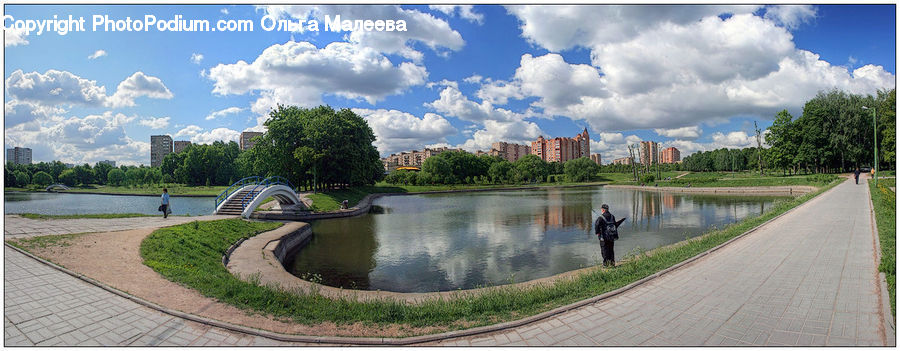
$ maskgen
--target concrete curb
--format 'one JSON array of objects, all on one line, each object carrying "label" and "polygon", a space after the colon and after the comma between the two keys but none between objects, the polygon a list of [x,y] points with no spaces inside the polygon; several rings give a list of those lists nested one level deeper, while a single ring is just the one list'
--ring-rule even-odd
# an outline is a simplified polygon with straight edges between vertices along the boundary
[{"label": "concrete curb", "polygon": [[142,299],[105,285],[90,278],[44,260],[7,243],[5,245],[44,264],[110,292],[133,301],[142,305],[173,316],[237,332],[264,337],[275,340],[288,342],[357,345],[408,345],[500,331],[542,320],[559,314],[621,294],[656,278],[694,262],[705,256],[722,248],[733,242],[750,234],[762,227],[808,203],[817,200],[822,195],[834,189],[833,187],[814,198],[779,215],[719,245],[679,263],[620,288],[603,294],[518,320],[468,329],[429,335],[400,338],[312,336],[283,334],[220,321],[194,315],[170,309]]},{"label": "concrete curb", "polygon": [[887,285],[885,273],[877,271],[881,261],[881,257],[880,236],[878,231],[877,222],[874,211],[874,206],[868,181],[868,179],[865,185],[868,203],[870,207],[870,217],[872,224],[872,229],[875,252],[876,279],[879,287],[879,303],[882,308],[882,326],[885,336],[885,346],[896,347],[896,328],[894,322],[894,317],[891,313],[889,291]]}]

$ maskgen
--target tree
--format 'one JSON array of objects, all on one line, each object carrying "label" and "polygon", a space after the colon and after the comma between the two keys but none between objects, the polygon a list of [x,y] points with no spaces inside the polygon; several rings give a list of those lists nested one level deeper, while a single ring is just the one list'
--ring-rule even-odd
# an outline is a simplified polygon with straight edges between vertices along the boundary
[{"label": "tree", "polygon": [[448,160],[444,157],[436,156],[430,157],[423,162],[422,171],[430,174],[432,179],[433,180],[441,183],[452,178],[451,166]]},{"label": "tree", "polygon": [[72,169],[66,169],[59,174],[58,180],[62,183],[68,186],[74,186],[77,184],[78,180],[74,170]]},{"label": "tree", "polygon": [[765,137],[766,142],[770,147],[767,155],[772,165],[783,169],[784,174],[793,165],[797,148],[795,125],[792,122],[793,117],[789,114],[787,110],[783,110],[776,115],[773,125],[766,129],[770,132]]},{"label": "tree", "polygon": [[109,170],[107,174],[107,183],[113,185],[118,186],[122,185],[125,179],[125,174],[122,170],[117,168],[112,168],[114,169]]},{"label": "tree", "polygon": [[492,183],[505,183],[509,181],[509,174],[513,167],[512,163],[505,160],[500,161],[502,162],[496,162],[491,165],[489,169],[487,174]]},{"label": "tree", "polygon": [[105,163],[101,163],[97,162],[93,168],[95,181],[99,184],[107,184],[107,176],[109,171],[114,168],[110,165]]},{"label": "tree", "polygon": [[512,180],[517,182],[522,181],[532,182],[539,179],[545,179],[548,174],[548,166],[546,162],[542,160],[537,156],[532,154],[528,154],[521,158],[514,163],[514,170],[516,177]]},{"label": "tree", "polygon": [[33,177],[32,178],[34,184],[42,186],[46,186],[52,184],[53,180],[49,173],[48,173],[44,171],[40,171],[36,173],[35,173]]},{"label": "tree", "polygon": [[597,164],[586,157],[582,157],[577,159],[567,161],[564,165],[564,172],[568,181],[573,182],[579,182],[592,180],[590,179],[599,172]]},{"label": "tree", "polygon": [[88,164],[83,165],[74,167],[73,170],[76,177],[77,182],[86,185],[93,183],[94,179],[94,172]]},{"label": "tree", "polygon": [[24,187],[30,184],[30,178],[26,172],[22,171],[17,171],[13,174],[15,174],[16,186],[20,187]]}]

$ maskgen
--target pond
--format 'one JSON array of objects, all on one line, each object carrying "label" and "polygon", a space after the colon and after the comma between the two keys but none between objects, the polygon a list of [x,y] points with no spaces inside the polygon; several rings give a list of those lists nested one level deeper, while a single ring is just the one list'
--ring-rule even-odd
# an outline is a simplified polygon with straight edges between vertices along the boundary
[{"label": "pond", "polygon": [[602,203],[607,203],[616,218],[628,217],[619,229],[620,237],[615,246],[616,260],[633,250],[648,250],[694,237],[716,226],[720,227],[763,212],[779,200],[791,197],[732,196],[667,193],[600,187],[582,187],[381,197],[375,201],[372,212],[363,216],[315,221],[312,225],[313,236],[307,246],[299,250],[285,266],[296,276],[306,279],[321,280],[325,285],[354,289],[405,292],[445,291],[528,281],[602,263],[599,241],[593,233],[592,224]]},{"label": "pond", "polygon": [[[161,214],[158,210],[160,203],[160,196],[133,196],[63,193],[35,192],[4,192],[4,214],[17,213],[31,213],[55,215],[111,213],[128,213]],[[172,215],[207,215],[213,213],[215,202],[215,197],[171,197]]]}]

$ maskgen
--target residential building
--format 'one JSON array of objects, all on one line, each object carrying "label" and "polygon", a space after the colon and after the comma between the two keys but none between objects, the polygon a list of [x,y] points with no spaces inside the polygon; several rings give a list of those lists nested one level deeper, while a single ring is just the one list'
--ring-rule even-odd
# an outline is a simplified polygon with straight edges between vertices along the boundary
[{"label": "residential building", "polygon": [[166,155],[173,152],[173,142],[172,138],[168,135],[151,135],[151,167],[157,167],[161,165],[162,161]]},{"label": "residential building", "polygon": [[108,160],[104,160],[97,162],[100,164],[105,164],[109,165],[114,168],[116,167],[116,161]]},{"label": "residential building", "polygon": [[7,149],[7,153],[6,162],[11,162],[15,164],[32,164],[32,149],[28,148],[18,147],[13,148]]},{"label": "residential building", "polygon": [[426,159],[428,158],[446,151],[457,151],[460,149],[450,149],[446,147],[441,147],[437,148],[426,148],[421,151],[415,150],[408,152],[402,152],[394,154],[382,159],[382,162],[387,172],[398,167],[405,166],[412,166],[421,167]]},{"label": "residential building", "polygon": [[250,141],[254,137],[261,136],[264,134],[261,132],[246,131],[241,133],[240,140],[240,146],[241,150],[246,150],[252,148],[256,141]]},{"label": "residential building", "polygon": [[590,157],[590,159],[598,165],[601,165],[601,155],[599,154],[591,154]]},{"label": "residential building", "polygon": [[660,163],[665,164],[671,164],[680,162],[680,152],[677,148],[673,147],[669,147],[662,150],[660,154]]},{"label": "residential building", "polygon": [[612,161],[613,164],[630,165],[632,164],[632,159],[629,157],[624,157],[620,158],[617,158]]},{"label": "residential building", "polygon": [[492,144],[492,150],[488,153],[493,156],[498,156],[503,158],[510,162],[514,162],[532,152],[529,146],[525,145],[503,142],[496,142]]},{"label": "residential building", "polygon": [[531,143],[531,148],[530,153],[535,155],[547,162],[563,162],[582,157],[589,157],[590,153],[589,147],[590,139],[586,127],[583,132],[572,138],[558,137],[551,139],[546,139],[541,136],[535,141]]},{"label": "residential building", "polygon": [[658,162],[659,151],[658,148],[659,144],[657,142],[649,141],[640,142],[639,156],[640,162],[643,166],[647,166],[652,165]]},{"label": "residential building", "polygon": [[189,146],[192,143],[189,141],[174,141],[174,153],[179,153]]}]

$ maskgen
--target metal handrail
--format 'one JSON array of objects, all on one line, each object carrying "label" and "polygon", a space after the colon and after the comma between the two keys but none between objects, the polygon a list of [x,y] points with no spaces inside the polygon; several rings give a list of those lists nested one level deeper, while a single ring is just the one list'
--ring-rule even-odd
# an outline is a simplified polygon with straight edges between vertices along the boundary
[{"label": "metal handrail", "polygon": [[274,185],[284,185],[288,186],[293,190],[295,189],[291,182],[287,179],[283,177],[277,176],[273,176],[265,179],[261,181],[244,196],[241,201],[241,207],[243,211],[246,207],[255,197],[258,194],[256,190],[261,187],[265,188]]},{"label": "metal handrail", "polygon": [[259,176],[252,176],[241,179],[234,183],[217,196],[215,208],[218,208],[220,204],[227,200],[228,197],[232,194],[245,186],[253,184],[259,184],[261,177]]}]

